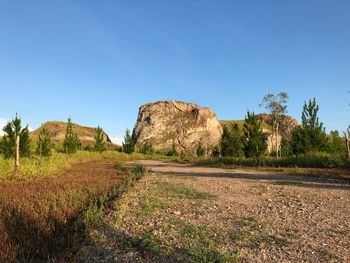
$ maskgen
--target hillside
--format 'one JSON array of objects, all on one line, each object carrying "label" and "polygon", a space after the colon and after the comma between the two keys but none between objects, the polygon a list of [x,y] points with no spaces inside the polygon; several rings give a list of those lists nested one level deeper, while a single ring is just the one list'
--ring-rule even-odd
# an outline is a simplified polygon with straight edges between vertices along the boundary
[{"label": "hillside", "polygon": [[[272,133],[272,123],[271,116],[268,114],[258,114],[257,117],[261,122],[262,128],[265,134],[266,133]],[[224,126],[226,126],[230,131],[233,129],[233,125],[236,123],[241,131],[243,130],[244,120],[220,120],[219,122]],[[285,121],[287,125],[286,130],[286,134],[289,135],[294,128],[299,125],[298,121],[292,117],[287,115],[286,117],[285,115]]]},{"label": "hillside", "polygon": [[[30,133],[32,141],[36,141],[39,134],[42,129],[45,128],[48,130],[52,137],[53,142],[56,143],[62,143],[65,137],[66,126],[65,122],[54,121],[50,121],[43,124],[37,129]],[[95,143],[95,141],[94,137],[96,133],[95,132],[95,128],[82,126],[77,124],[73,124],[73,129],[78,135],[83,145],[91,145]],[[112,143],[108,135],[106,133],[104,139],[107,144],[112,145]]]}]

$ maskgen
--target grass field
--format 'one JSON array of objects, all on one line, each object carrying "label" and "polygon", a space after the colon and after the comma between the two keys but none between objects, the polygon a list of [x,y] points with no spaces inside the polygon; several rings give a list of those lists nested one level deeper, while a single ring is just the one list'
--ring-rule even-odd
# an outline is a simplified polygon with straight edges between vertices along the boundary
[{"label": "grass field", "polygon": [[130,156],[115,152],[106,152],[102,154],[84,152],[80,152],[74,155],[68,156],[60,154],[55,154],[50,158],[34,161],[32,159],[22,160],[20,173],[15,178],[11,174],[11,160],[1,160],[0,204],[0,262],[14,261],[27,262],[35,261],[68,260],[79,243],[83,240],[86,229],[100,223],[99,219],[104,213],[104,209],[108,204],[108,202],[129,188],[145,171],[140,167],[129,169],[117,164],[135,158],[142,157],[135,155]]}]

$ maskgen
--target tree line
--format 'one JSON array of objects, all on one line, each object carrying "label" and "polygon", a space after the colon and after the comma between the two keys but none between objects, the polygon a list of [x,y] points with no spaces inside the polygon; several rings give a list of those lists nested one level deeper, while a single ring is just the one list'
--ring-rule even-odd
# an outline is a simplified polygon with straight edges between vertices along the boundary
[{"label": "tree line", "polygon": [[[272,129],[273,139],[272,143],[273,155],[277,157],[299,156],[303,154],[312,153],[323,152],[336,155],[347,155],[350,161],[349,143],[350,131],[350,125],[343,136],[337,131],[331,131],[330,134],[326,134],[325,127],[318,117],[319,107],[314,97],[304,104],[301,116],[302,123],[294,128],[288,135],[287,131],[288,129],[286,119],[288,94],[283,91],[276,95],[272,94],[265,95],[260,106],[264,106],[269,112],[272,124]],[[267,147],[266,136],[262,131],[261,121],[258,121],[256,115],[252,112],[248,111],[244,119],[243,131],[240,130],[237,124],[233,124],[231,131],[225,126],[223,132],[220,144],[213,152],[214,156],[244,157],[251,158],[255,158],[257,163],[264,154],[265,156]]]}]

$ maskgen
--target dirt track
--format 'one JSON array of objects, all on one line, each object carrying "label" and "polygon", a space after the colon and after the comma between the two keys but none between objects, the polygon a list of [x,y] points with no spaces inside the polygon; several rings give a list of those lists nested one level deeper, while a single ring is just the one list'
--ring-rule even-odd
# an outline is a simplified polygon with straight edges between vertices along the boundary
[{"label": "dirt track", "polygon": [[[153,175],[144,177],[132,191],[121,200],[116,203],[116,210],[120,209],[121,204],[124,204],[123,220],[116,223],[115,211],[106,217],[118,235],[126,235],[135,239],[141,238],[144,233],[155,233],[159,241],[160,247],[176,247],[183,252],[189,241],[179,234],[183,228],[178,227],[176,231],[164,230],[165,223],[175,219],[187,226],[200,226],[207,229],[215,229],[215,240],[218,250],[236,256],[235,261],[254,262],[302,262],[329,261],[350,262],[350,185],[342,181],[273,174],[261,172],[202,167],[194,167],[187,165],[153,160],[135,161],[151,169]],[[151,186],[160,181],[167,184],[180,185],[216,196],[215,198],[201,201],[195,201],[184,198],[177,199],[168,206],[159,208],[146,217],[140,217],[135,211],[145,210],[144,200],[157,195]],[[114,259],[135,262],[162,261],[162,257],[157,256],[149,260],[141,252],[137,252],[125,255],[119,255]],[[180,251],[178,255],[173,256],[173,261],[184,261]],[[113,246],[118,244],[109,244],[109,252],[103,256],[109,258],[108,254],[113,253]],[[158,200],[167,198],[166,194]]]}]

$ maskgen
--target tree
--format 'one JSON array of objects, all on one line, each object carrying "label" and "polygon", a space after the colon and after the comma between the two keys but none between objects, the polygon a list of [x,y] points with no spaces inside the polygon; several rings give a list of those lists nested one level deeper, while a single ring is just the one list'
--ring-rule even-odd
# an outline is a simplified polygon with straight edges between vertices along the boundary
[{"label": "tree", "polygon": [[49,131],[45,128],[43,128],[40,132],[37,142],[37,147],[36,152],[41,156],[47,156],[51,155],[52,145],[51,135],[50,135]]},{"label": "tree", "polygon": [[304,103],[302,115],[302,124],[304,132],[304,138],[302,139],[304,152],[311,152],[323,150],[325,149],[327,139],[326,138],[325,128],[323,127],[323,123],[319,121],[317,114],[319,110],[319,107],[314,97],[312,101],[310,99],[308,103]]},{"label": "tree", "polygon": [[237,124],[233,124],[232,131],[231,133],[225,125],[223,131],[223,132],[220,144],[221,148],[221,152],[222,156],[239,157],[244,156],[243,143],[241,139],[241,133],[239,128]]},{"label": "tree", "polygon": [[205,149],[201,146],[203,145],[199,144],[196,150],[196,153],[197,157],[201,157],[204,156],[205,152]]},{"label": "tree", "polygon": [[231,135],[227,127],[225,125],[223,128],[223,132],[220,143],[221,153],[222,156],[232,156],[234,151],[233,146],[233,140]]},{"label": "tree", "polygon": [[81,146],[81,143],[79,137],[73,130],[73,125],[70,117],[68,120],[66,127],[66,131],[65,138],[63,145],[64,151],[68,154],[72,154],[77,152],[77,150],[79,150]]},{"label": "tree", "polygon": [[243,138],[245,139],[243,140],[244,146],[244,150],[246,157],[254,157],[257,164],[259,164],[260,160],[260,157],[266,152],[267,146],[266,140],[265,136],[264,136],[261,128],[261,124],[257,119],[255,114],[248,111],[245,120],[243,132],[244,132]]},{"label": "tree", "polygon": [[298,126],[297,127],[293,129],[291,136],[291,146],[293,154],[294,154],[297,156],[305,152],[304,147],[304,131],[302,127]]},{"label": "tree", "polygon": [[349,127],[348,127],[346,132],[345,133],[346,147],[348,155],[349,160],[350,162],[350,147],[349,143],[350,145],[349,139],[350,141],[350,124]]},{"label": "tree", "polygon": [[281,92],[277,94],[277,96],[271,93],[265,95],[263,99],[263,102],[259,105],[261,106],[265,105],[265,108],[269,110],[271,115],[273,126],[273,130],[275,141],[275,145],[276,157],[280,156],[281,155],[279,147],[278,139],[279,129],[285,130],[284,123],[284,117],[287,112],[287,107],[286,103],[287,103],[289,97],[287,93],[285,92]]},{"label": "tree", "polygon": [[233,127],[232,136],[232,140],[233,146],[232,144],[233,152],[233,157],[240,157],[244,156],[244,147],[241,136],[242,135],[240,130],[237,124],[234,124]]},{"label": "tree", "polygon": [[106,144],[105,146],[104,136],[105,134],[102,128],[98,126],[95,130],[95,141],[94,150],[98,152],[101,152],[106,150]]},{"label": "tree", "polygon": [[345,138],[340,136],[339,132],[336,129],[335,131],[331,131],[329,135],[327,137],[326,151],[332,154],[346,154],[347,151],[346,146],[346,140]]},{"label": "tree", "polygon": [[3,128],[4,134],[5,132],[3,139],[1,143],[1,151],[7,159],[8,158],[15,157],[15,165],[16,171],[19,167],[19,162],[20,156],[30,156],[30,144],[28,124],[24,129],[21,125],[21,120],[16,113],[16,117]]},{"label": "tree", "polygon": [[124,142],[122,144],[122,148],[124,153],[130,154],[134,152],[135,148],[135,143],[132,137],[131,137],[129,129],[127,129],[124,138]]},{"label": "tree", "polygon": [[292,155],[293,151],[291,145],[291,144],[287,138],[286,136],[282,136],[281,143],[281,157],[287,157],[291,155]]}]

